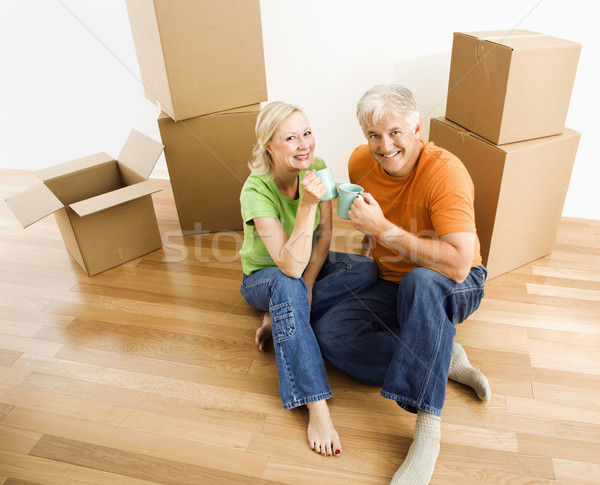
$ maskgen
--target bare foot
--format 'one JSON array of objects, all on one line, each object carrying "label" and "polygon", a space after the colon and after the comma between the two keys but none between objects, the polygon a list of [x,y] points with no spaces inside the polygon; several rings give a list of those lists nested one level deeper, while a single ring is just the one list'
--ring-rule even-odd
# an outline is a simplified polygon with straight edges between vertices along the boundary
[{"label": "bare foot", "polygon": [[265,352],[268,342],[272,339],[272,335],[270,315],[267,311],[263,316],[262,324],[257,330],[255,336],[255,342],[260,352]]},{"label": "bare foot", "polygon": [[339,456],[342,452],[339,436],[333,425],[326,400],[320,400],[306,405],[309,411],[308,440],[311,447],[315,452],[325,456]]}]

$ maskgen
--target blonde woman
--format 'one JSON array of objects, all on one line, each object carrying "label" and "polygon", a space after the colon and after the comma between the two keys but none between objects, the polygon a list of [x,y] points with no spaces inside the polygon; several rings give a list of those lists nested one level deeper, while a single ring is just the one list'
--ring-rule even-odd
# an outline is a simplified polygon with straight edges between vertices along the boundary
[{"label": "blonde woman", "polygon": [[324,160],[314,157],[315,141],[307,119],[299,107],[278,101],[266,105],[258,116],[256,127],[257,143],[250,165],[252,172],[243,186],[240,198],[244,227],[244,240],[240,254],[244,273],[241,292],[248,304],[269,314],[255,336],[260,350],[264,350],[265,341],[272,337],[279,377],[280,394],[284,410],[306,405],[309,414],[308,441],[314,451],[325,456],[339,456],[342,452],[341,443],[330,416],[327,400],[332,396],[320,350],[311,326],[311,320],[321,315],[332,305],[373,284],[377,276],[377,269],[372,260],[358,255],[329,252],[332,222],[331,201],[320,202],[327,190],[314,172],[325,167]]}]

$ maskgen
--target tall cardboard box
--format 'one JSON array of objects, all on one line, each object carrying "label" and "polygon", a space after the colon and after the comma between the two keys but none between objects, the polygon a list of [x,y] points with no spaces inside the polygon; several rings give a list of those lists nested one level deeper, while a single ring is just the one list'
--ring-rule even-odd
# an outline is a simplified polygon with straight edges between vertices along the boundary
[{"label": "tall cardboard box", "polygon": [[477,229],[481,245],[482,257],[491,278],[533,261],[550,253],[555,239],[561,214],[580,137],[578,132],[565,128],[563,134],[498,146],[468,131],[444,118],[431,119],[430,140],[437,145],[450,151],[462,161],[468,170],[475,186],[475,213]]},{"label": "tall cardboard box", "polygon": [[516,30],[461,33],[454,33],[446,111],[447,118],[498,145],[563,133],[581,48],[581,44],[530,31]]},{"label": "tall cardboard box", "polygon": [[267,93],[259,0],[125,0],[146,97],[160,106],[162,111],[175,120],[180,120],[262,102],[267,100]]},{"label": "tall cardboard box", "polygon": [[243,184],[250,173],[248,166],[256,140],[255,127],[260,105],[252,106],[175,122],[164,114],[157,120],[162,140],[165,145],[165,157],[166,161],[181,229],[184,234],[194,234],[227,230],[239,230],[243,228],[239,198]]},{"label": "tall cardboard box", "polygon": [[116,160],[105,153],[99,153],[47,168],[37,172],[42,182],[6,200],[8,205],[24,228],[54,212],[66,248],[89,277],[160,248],[162,244],[151,195],[161,189],[147,180],[164,146],[133,129]]}]

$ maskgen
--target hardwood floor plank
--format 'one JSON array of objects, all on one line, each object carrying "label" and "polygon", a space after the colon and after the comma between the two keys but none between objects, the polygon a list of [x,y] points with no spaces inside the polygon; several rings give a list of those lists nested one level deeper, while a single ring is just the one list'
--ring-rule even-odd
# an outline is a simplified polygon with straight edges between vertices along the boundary
[{"label": "hardwood floor plank", "polygon": [[337,470],[332,470],[322,466],[300,466],[295,463],[291,463],[284,460],[275,459],[269,461],[264,477],[267,480],[271,480],[275,483],[283,483],[291,485],[303,485],[316,482],[323,481],[329,484],[336,485],[354,484],[379,485],[389,483],[389,478],[378,476],[372,476],[358,472],[345,472]]},{"label": "hardwood floor plank", "polygon": [[517,436],[519,452],[530,455],[535,455],[550,456],[561,459],[581,461],[596,464],[600,464],[600,444],[573,439],[558,438],[534,436],[525,433],[521,433]]},{"label": "hardwood floor plank", "polygon": [[0,449],[0,476],[4,476],[8,477],[7,482],[17,483],[21,482],[37,484],[43,485],[60,483],[61,479],[69,473],[72,465],[36,457],[26,454],[9,451]]},{"label": "hardwood floor plank", "polygon": [[146,392],[93,382],[73,378],[54,375],[38,372],[31,372],[21,384],[22,388],[52,393],[84,400],[90,400],[96,403],[102,403],[131,409],[138,405],[147,395]]},{"label": "hardwood floor plank", "polygon": [[137,356],[177,362],[184,358],[201,340],[199,336],[188,335],[170,331],[137,326],[133,326],[82,318],[76,318],[66,328],[45,327],[38,333],[37,337],[48,341],[52,341],[78,347],[83,347],[123,354],[129,354]]},{"label": "hardwood floor plank", "polygon": [[[118,427],[112,431],[95,451],[83,460],[82,465],[114,472],[114,464],[121,464],[127,468],[139,467],[130,460],[142,462],[149,461],[163,462],[163,470],[158,469],[156,479],[162,475],[170,478],[174,474],[172,468],[183,468],[183,472],[177,472],[180,476],[175,483],[194,483],[196,476],[217,479],[230,480],[243,482],[249,478],[257,479],[261,477],[267,462],[267,458],[249,454],[244,451],[196,442],[174,437],[159,435]],[[132,475],[147,480],[149,476]]]},{"label": "hardwood floor plank", "polygon": [[2,420],[2,425],[29,431],[36,431],[44,434],[48,434],[66,438],[94,443],[98,442],[114,428],[112,424],[100,423],[92,420],[80,418],[63,414],[50,412],[39,408],[27,408],[15,407],[11,413]]},{"label": "hardwood floor plank", "polygon": [[572,406],[545,401],[541,401],[537,399],[531,399],[509,396],[507,396],[507,411],[512,414],[526,415],[534,413],[549,419],[556,419],[578,421],[582,419],[586,422],[594,424],[600,424],[600,410],[586,411],[585,416],[578,410]]},{"label": "hardwood floor plank", "polygon": [[163,485],[158,482],[139,479],[124,475],[117,474],[80,466],[74,466],[60,483],[60,485],[88,485],[92,484],[129,485]]},{"label": "hardwood floor plank", "polygon": [[103,367],[109,369],[114,369],[157,376],[158,377],[165,376],[171,372],[174,367],[172,362],[135,355],[118,353],[86,347],[81,347],[69,345],[64,345],[55,355],[56,358],[61,360]]},{"label": "hardwood floor plank", "polygon": [[563,298],[577,300],[582,300],[586,302],[600,302],[600,290],[593,289],[571,288],[563,286],[544,285],[529,283],[527,285],[527,289],[530,294],[548,296],[556,298]]},{"label": "hardwood floor plank", "polygon": [[431,485],[479,485],[484,484],[507,485],[548,485],[557,483],[553,480],[545,479],[530,475],[512,474],[499,471],[491,471],[484,467],[479,468],[471,466],[464,466],[458,464],[437,464],[436,469],[431,481]]},{"label": "hardwood floor plank", "polygon": [[161,376],[156,376],[142,372],[134,372],[118,369],[107,369],[99,365],[95,365],[29,354],[25,354],[13,364],[13,368],[31,372],[36,372],[76,379],[106,385],[110,385],[147,392],[149,392],[162,382]]},{"label": "hardwood floor plank", "polygon": [[[9,391],[2,392],[0,398],[3,403],[15,406],[15,409],[26,409],[30,411],[37,411],[59,415],[70,416],[74,419],[88,420],[107,425],[116,425],[130,412],[130,408],[83,399],[76,398],[57,393],[19,387]],[[5,419],[10,419],[15,410]]]},{"label": "hardwood floor plank", "polygon": [[566,485],[597,485],[600,474],[600,465],[581,461],[574,461],[557,458],[553,460],[556,473],[557,482]]},{"label": "hardwood floor plank", "polygon": [[5,449],[3,450],[27,454],[35,445],[43,435],[37,432],[15,428],[0,424],[0,449]]}]

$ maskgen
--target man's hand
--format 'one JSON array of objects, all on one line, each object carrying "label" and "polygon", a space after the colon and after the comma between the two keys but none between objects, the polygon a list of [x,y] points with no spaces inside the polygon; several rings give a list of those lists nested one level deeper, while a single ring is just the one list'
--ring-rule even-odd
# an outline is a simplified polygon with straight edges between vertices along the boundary
[{"label": "man's hand", "polygon": [[364,196],[364,200],[358,197],[354,200],[348,215],[354,227],[367,236],[377,236],[389,222],[385,217],[378,203],[370,193],[364,192],[360,195]]}]

